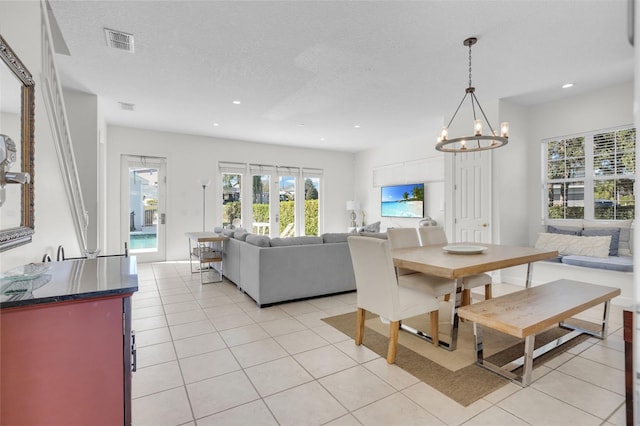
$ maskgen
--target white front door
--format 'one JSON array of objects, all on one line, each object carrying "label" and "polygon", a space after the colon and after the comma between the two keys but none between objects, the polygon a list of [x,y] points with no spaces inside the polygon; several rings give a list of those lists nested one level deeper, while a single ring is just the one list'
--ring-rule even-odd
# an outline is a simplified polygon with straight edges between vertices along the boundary
[{"label": "white front door", "polygon": [[138,156],[122,156],[121,167],[121,221],[122,227],[121,232],[122,240],[127,241],[130,254],[136,256],[139,262],[153,262],[166,260],[165,240],[165,226],[166,220],[165,207],[166,163],[165,158]]},{"label": "white front door", "polygon": [[492,200],[491,187],[491,153],[487,151],[481,151],[460,154],[456,154],[454,164],[455,217],[454,222],[454,233],[456,242],[480,242],[491,243],[491,204]]}]

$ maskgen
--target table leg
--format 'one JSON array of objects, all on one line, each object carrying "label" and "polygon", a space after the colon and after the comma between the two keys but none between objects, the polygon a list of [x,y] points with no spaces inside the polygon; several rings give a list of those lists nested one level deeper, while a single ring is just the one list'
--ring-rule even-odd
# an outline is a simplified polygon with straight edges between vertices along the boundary
[{"label": "table leg", "polygon": [[530,288],[531,286],[533,271],[533,263],[529,262],[527,265],[527,272],[526,279],[525,288]]},{"label": "table leg", "polygon": [[462,288],[462,277],[455,280],[453,293],[454,295],[454,300],[452,305],[451,316],[451,328],[449,334],[451,338],[451,342],[447,349],[451,351],[456,350],[457,346],[457,340],[459,323],[459,319],[457,311],[461,304],[461,290],[460,292],[457,290]]}]

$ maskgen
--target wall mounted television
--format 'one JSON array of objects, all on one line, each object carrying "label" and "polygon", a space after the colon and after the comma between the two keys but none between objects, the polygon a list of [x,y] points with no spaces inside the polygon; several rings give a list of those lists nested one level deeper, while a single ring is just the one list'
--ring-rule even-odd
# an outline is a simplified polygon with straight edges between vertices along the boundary
[{"label": "wall mounted television", "polygon": [[381,217],[387,217],[424,218],[424,184],[420,183],[401,185],[387,186],[381,186]]}]

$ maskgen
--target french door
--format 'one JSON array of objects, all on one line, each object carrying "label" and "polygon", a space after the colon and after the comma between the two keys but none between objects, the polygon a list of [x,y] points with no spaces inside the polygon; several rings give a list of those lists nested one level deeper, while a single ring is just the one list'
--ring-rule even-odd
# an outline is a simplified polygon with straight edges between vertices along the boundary
[{"label": "french door", "polygon": [[165,212],[166,159],[157,157],[135,156],[122,156],[121,167],[121,240],[127,241],[130,254],[137,256],[139,262],[153,262],[166,260],[166,243],[165,232],[166,216]]}]

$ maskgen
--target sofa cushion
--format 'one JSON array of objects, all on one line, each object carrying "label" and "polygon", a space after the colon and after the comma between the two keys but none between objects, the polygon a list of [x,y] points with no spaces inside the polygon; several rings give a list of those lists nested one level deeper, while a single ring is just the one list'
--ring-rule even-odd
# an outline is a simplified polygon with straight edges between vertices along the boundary
[{"label": "sofa cushion", "polygon": [[625,272],[633,272],[633,258],[630,256],[614,256],[606,258],[597,258],[585,256],[571,255],[562,257],[562,263],[577,266]]},{"label": "sofa cushion", "polygon": [[534,247],[549,250],[557,250],[562,255],[579,255],[605,258],[609,256],[609,249],[611,241],[611,236],[590,236],[592,237],[570,235],[549,233],[540,233]]},{"label": "sofa cushion", "polygon": [[632,252],[632,237],[631,229],[633,220],[629,219],[630,220],[617,220],[613,221],[593,220],[584,220],[583,225],[584,229],[603,228],[620,228],[619,246],[618,255],[630,256]]},{"label": "sofa cushion", "polygon": [[264,247],[269,247],[270,245],[270,240],[271,240],[269,236],[263,235],[250,234],[246,237],[245,241],[250,244],[257,246]]},{"label": "sofa cushion", "polygon": [[222,235],[229,237],[233,237],[235,231],[232,229],[222,229]]},{"label": "sofa cushion", "polygon": [[247,236],[251,234],[244,229],[238,229],[234,231],[233,238],[238,239],[236,240],[246,241]]},{"label": "sofa cushion", "polygon": [[388,236],[386,232],[382,233],[368,232],[361,232],[357,234],[348,234],[351,235],[356,235],[369,237],[376,238],[384,239],[388,239]]},{"label": "sofa cushion", "polygon": [[552,233],[570,235],[580,235],[583,228],[579,227],[557,227],[552,225],[548,225],[547,228],[547,233]]},{"label": "sofa cushion", "polygon": [[271,247],[286,246],[298,245],[315,244],[322,244],[323,242],[322,237],[314,236],[301,236],[297,237],[292,237],[284,238],[276,237],[271,239]]},{"label": "sofa cushion", "polygon": [[347,237],[353,234],[345,233],[326,233],[321,236],[323,237],[322,238],[324,243],[340,243],[347,242]]},{"label": "sofa cushion", "polygon": [[620,228],[587,228],[582,231],[582,236],[611,236],[611,239],[609,251],[609,256],[618,256],[619,248]]}]

